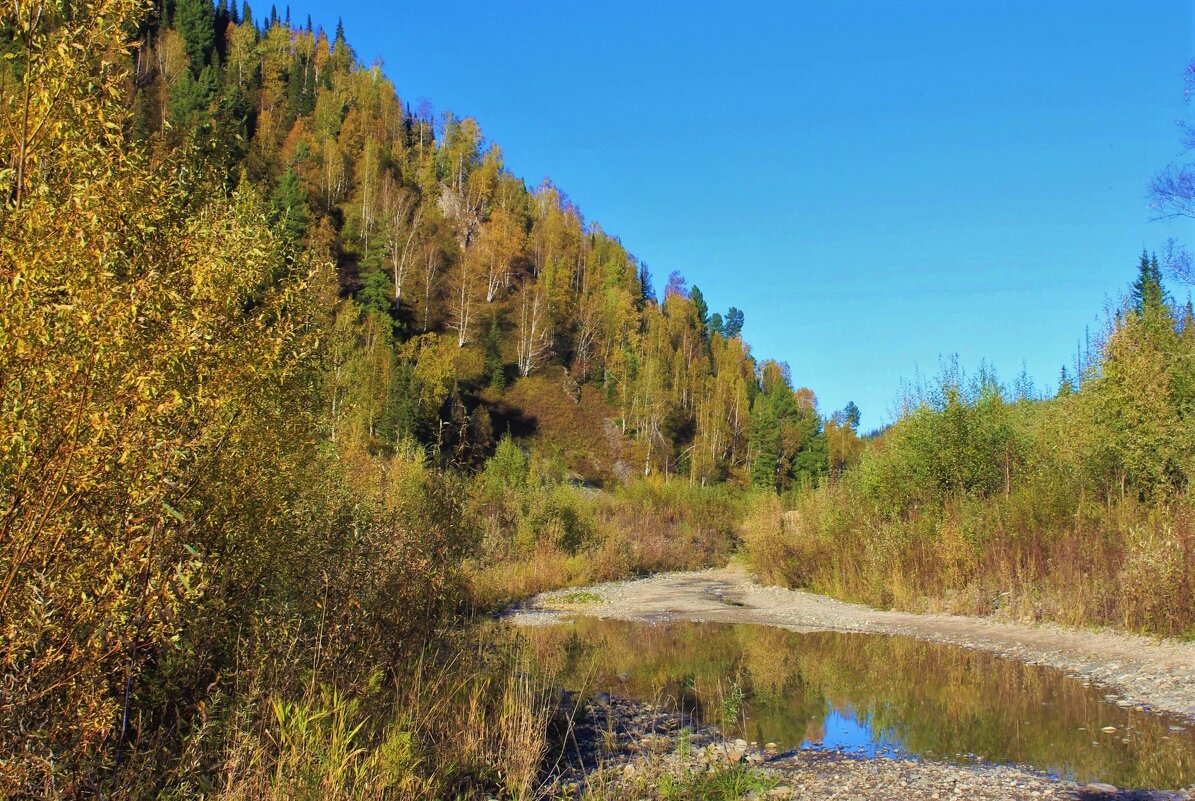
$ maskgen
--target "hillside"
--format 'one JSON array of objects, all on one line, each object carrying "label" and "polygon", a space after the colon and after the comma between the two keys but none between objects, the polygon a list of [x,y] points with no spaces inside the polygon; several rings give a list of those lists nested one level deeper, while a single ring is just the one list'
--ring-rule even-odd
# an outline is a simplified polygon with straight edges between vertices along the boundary
[{"label": "hillside", "polygon": [[[1158,259],[1142,254],[1136,281],[1086,361],[1049,393],[948,366],[937,383],[909,396],[901,418],[877,437],[859,438],[856,405],[826,415],[784,363],[755,357],[742,337],[743,311],[710,312],[700,290],[673,269],[658,296],[648,268],[549,180],[532,187],[510,172],[476,120],[405,103],[381,67],[360,64],[344,32],[208,0],[32,0],[0,6],[0,798],[70,799],[531,798],[569,726],[551,665],[536,665],[524,639],[481,618],[546,589],[724,565],[738,553],[766,580],[887,606],[1013,616],[1189,637],[1195,629],[1195,520],[1189,508],[1195,469],[1195,313],[1167,293]],[[750,767],[732,767],[730,780],[751,779]]]},{"label": "hillside", "polygon": [[[744,484],[762,448],[775,484],[787,487],[799,472],[815,478],[825,466],[792,467],[800,452],[817,450],[820,424],[813,395],[805,390],[789,411],[804,432],[790,442],[748,442],[749,411],[760,386],[756,362],[741,338],[742,312],[710,315],[699,291],[674,271],[659,302],[646,266],[548,180],[532,188],[504,167],[502,152],[474,119],[404,103],[381,68],[361,65],[339,26],[334,34],[271,16],[259,23],[252,8],[182,0],[143,22],[132,56],[130,134],[160,155],[191,145],[193,156],[219,163],[230,185],[251,185],[269,204],[272,223],[298,252],[335,263],[340,294],[349,299],[335,328],[347,378],[337,388],[337,434],[372,451],[391,449],[405,436],[434,447],[444,464],[476,465],[508,431],[552,452],[577,454],[578,444],[555,441],[562,429],[528,425],[529,407],[554,406],[553,392],[541,399],[526,380],[546,373],[567,375],[570,396],[605,403],[604,413],[591,408],[584,415],[598,430],[611,423],[636,444],[638,473],[685,474],[702,483],[732,477]],[[588,480],[607,481],[614,466],[609,458],[587,466],[572,458],[570,466]]]}]

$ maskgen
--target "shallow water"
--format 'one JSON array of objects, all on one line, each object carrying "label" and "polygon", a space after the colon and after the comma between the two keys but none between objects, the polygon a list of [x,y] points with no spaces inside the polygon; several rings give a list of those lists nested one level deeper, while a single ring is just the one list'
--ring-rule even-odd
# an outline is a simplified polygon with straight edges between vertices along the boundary
[{"label": "shallow water", "polygon": [[775,742],[784,750],[805,747],[841,749],[873,756],[900,754],[936,759],[1016,763],[1082,782],[1103,781],[1123,787],[1179,788],[1195,783],[1195,729],[1163,714],[1120,708],[1103,691],[1057,671],[952,646],[899,637],[831,632],[797,633],[759,625],[686,623],[650,625],[582,618],[564,625],[529,629],[526,633],[544,666],[559,672],[558,685],[585,693],[599,692],[677,707],[748,741]]}]

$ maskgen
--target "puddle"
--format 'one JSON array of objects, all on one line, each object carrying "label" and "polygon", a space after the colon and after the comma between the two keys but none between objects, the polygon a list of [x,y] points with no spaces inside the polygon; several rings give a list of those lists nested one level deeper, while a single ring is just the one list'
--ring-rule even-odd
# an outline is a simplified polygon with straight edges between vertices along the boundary
[{"label": "puddle", "polygon": [[1119,707],[1098,687],[1087,687],[1061,672],[956,647],[899,637],[828,632],[796,633],[759,625],[685,623],[650,625],[582,618],[567,624],[524,631],[545,667],[559,672],[558,685],[674,706],[749,741],[777,743],[782,749],[811,748],[839,749],[869,756],[909,755],[921,758],[1021,764],[1078,782],[1107,782],[1121,787],[1171,789],[1195,784],[1195,730],[1170,716]]}]

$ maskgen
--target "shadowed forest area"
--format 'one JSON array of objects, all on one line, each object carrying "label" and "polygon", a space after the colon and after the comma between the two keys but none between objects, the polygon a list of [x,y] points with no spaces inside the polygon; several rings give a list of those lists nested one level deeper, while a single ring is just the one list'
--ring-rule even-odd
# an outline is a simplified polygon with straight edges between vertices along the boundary
[{"label": "shadowed forest area", "polygon": [[1089,357],[1048,400],[950,366],[939,384],[911,393],[903,417],[888,430],[861,438],[855,404],[827,415],[781,362],[756,359],[742,338],[743,311],[710,312],[699,289],[674,272],[658,298],[647,267],[548,181],[532,187],[510,172],[475,120],[404,103],[379,67],[359,63],[343,31],[210,1],[30,0],[0,10],[0,677],[0,796],[11,798],[389,798],[531,796],[538,784],[551,709],[524,642],[471,629],[467,621],[547,588],[726,563],[737,550],[768,580],[877,604],[1105,624],[1172,636],[1195,634],[1195,536],[1188,492],[1194,445],[1195,335],[1191,309],[1167,296],[1157,260],[1143,254],[1136,284]]}]

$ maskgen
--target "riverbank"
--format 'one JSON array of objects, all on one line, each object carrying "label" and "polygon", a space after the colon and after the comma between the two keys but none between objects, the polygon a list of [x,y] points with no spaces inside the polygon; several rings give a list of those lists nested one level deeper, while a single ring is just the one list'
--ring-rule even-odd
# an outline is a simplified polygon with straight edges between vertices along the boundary
[{"label": "riverbank", "polygon": [[691,572],[665,573],[638,580],[611,582],[585,588],[542,593],[514,609],[508,617],[515,625],[540,625],[556,621],[565,615],[586,615],[638,622],[689,621],[763,624],[796,631],[823,630],[900,635],[979,650],[1028,663],[1060,669],[1084,681],[1107,688],[1120,705],[1165,711],[1195,722],[1195,643],[1162,640],[1103,629],[1073,629],[1050,624],[1027,625],[984,618],[879,610],[810,593],[759,585],[744,571],[733,567]]},{"label": "riverbank", "polygon": [[775,801],[811,801],[815,799],[873,799],[877,801],[972,799],[979,801],[1037,801],[1041,799],[1145,801],[1190,801],[1195,798],[1195,787],[1176,792],[1119,789],[1103,784],[1077,784],[1016,766],[932,762],[906,758],[866,758],[834,750],[808,749],[779,753],[768,745],[724,739],[716,727],[700,725],[684,714],[649,704],[605,698],[585,706],[585,713],[568,733],[551,793],[564,798],[581,797],[601,801],[632,797],[649,799],[681,797],[771,799]]}]

